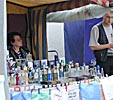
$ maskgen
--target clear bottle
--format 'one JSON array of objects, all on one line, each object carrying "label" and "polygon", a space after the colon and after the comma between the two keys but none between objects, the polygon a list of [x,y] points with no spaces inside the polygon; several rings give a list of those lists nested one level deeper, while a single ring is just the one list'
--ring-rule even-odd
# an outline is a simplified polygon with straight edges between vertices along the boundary
[{"label": "clear bottle", "polygon": [[97,76],[97,71],[95,66],[94,68],[94,75],[92,76]]},{"label": "clear bottle", "polygon": [[89,75],[89,66],[87,64],[85,67],[85,75]]},{"label": "clear bottle", "polygon": [[68,78],[69,77],[68,66],[67,64],[64,69],[64,78]]},{"label": "clear bottle", "polygon": [[60,65],[61,64],[57,63],[57,74],[58,80],[60,80],[59,75],[59,71]]},{"label": "clear bottle", "polygon": [[24,78],[25,76],[25,84],[28,85],[28,70],[27,66],[25,66],[23,67],[24,71],[24,76],[25,74]]},{"label": "clear bottle", "polygon": [[38,69],[35,69],[34,76],[34,83],[38,83]]},{"label": "clear bottle", "polygon": [[78,77],[80,76],[80,67],[78,67],[76,68],[76,72],[75,76]]},{"label": "clear bottle", "polygon": [[20,85],[22,85],[22,77],[21,73],[18,73],[19,78],[18,83]]},{"label": "clear bottle", "polygon": [[63,66],[61,66],[61,68],[59,70],[59,75],[60,81],[63,81],[64,79],[64,73]]},{"label": "clear bottle", "polygon": [[101,77],[103,80],[104,76],[104,71],[102,67],[101,69]]},{"label": "clear bottle", "polygon": [[101,78],[100,67],[98,64],[96,68],[97,68],[97,77],[100,78]]},{"label": "clear bottle", "polygon": [[71,77],[71,66],[72,65],[68,64],[68,76]]},{"label": "clear bottle", "polygon": [[97,74],[98,78],[100,78],[101,80],[101,75],[100,70],[97,70]]},{"label": "clear bottle", "polygon": [[26,57],[27,65],[29,68],[33,69],[33,63],[32,54],[29,52]]},{"label": "clear bottle", "polygon": [[42,71],[39,67],[38,69],[38,81],[39,83],[42,82]]},{"label": "clear bottle", "polygon": [[13,86],[14,84],[14,74],[11,74],[10,79],[10,85]]},{"label": "clear bottle", "polygon": [[26,60],[28,61],[32,61],[32,54],[29,52],[26,56]]},{"label": "clear bottle", "polygon": [[26,80],[25,84],[28,85],[28,71],[25,72]]},{"label": "clear bottle", "polygon": [[81,68],[81,76],[84,75],[85,75],[85,69],[83,65]]},{"label": "clear bottle", "polygon": [[22,80],[22,84],[23,84],[27,83],[24,81],[26,81],[26,77],[25,72],[22,68],[20,71],[20,72]]}]

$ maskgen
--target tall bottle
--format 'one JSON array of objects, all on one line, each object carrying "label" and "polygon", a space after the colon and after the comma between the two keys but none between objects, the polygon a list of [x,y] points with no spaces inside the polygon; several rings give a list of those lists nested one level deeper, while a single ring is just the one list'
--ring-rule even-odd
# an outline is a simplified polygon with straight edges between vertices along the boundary
[{"label": "tall bottle", "polygon": [[34,76],[32,71],[30,67],[28,74],[28,81],[29,85],[31,82],[32,84],[34,80]]},{"label": "tall bottle", "polygon": [[18,73],[19,78],[18,83],[20,85],[22,85],[22,77],[21,73]]},{"label": "tall bottle", "polygon": [[10,79],[10,85],[15,85],[15,78],[14,74],[11,74]]},{"label": "tall bottle", "polygon": [[46,82],[48,80],[47,71],[44,67],[42,75],[42,80]]},{"label": "tall bottle", "polygon": [[56,66],[54,66],[53,71],[53,80],[56,81],[58,80],[58,75]]},{"label": "tall bottle", "polygon": [[101,70],[101,78],[104,78],[104,71],[102,67]]},{"label": "tall bottle", "polygon": [[32,54],[29,52],[26,56],[26,60],[28,61],[32,61]]},{"label": "tall bottle", "polygon": [[80,76],[80,67],[78,67],[76,68],[76,72],[75,76],[78,77]]},{"label": "tall bottle", "polygon": [[26,84],[26,75],[24,70],[21,70],[21,74],[22,80],[22,84]]},{"label": "tall bottle", "polygon": [[52,81],[52,73],[51,68],[48,68],[48,81]]},{"label": "tall bottle", "polygon": [[29,52],[26,57],[27,64],[29,68],[33,69],[33,63],[32,54]]},{"label": "tall bottle", "polygon": [[38,83],[38,69],[35,69],[34,76],[34,83]]},{"label": "tall bottle", "polygon": [[58,62],[57,67],[57,72],[58,80],[60,80],[59,75],[60,73],[59,72],[60,64]]},{"label": "tall bottle", "polygon": [[64,69],[64,78],[68,78],[69,77],[68,66],[67,64]]},{"label": "tall bottle", "polygon": [[42,80],[42,72],[41,68],[38,68],[38,81],[39,83],[42,82],[43,78]]},{"label": "tall bottle", "polygon": [[96,68],[97,68],[97,74],[98,78],[101,78],[100,67],[98,64]]},{"label": "tall bottle", "polygon": [[62,65],[59,70],[59,73],[60,81],[64,80],[64,70]]},{"label": "tall bottle", "polygon": [[23,67],[24,73],[24,80],[25,78],[24,82],[27,86],[28,84],[28,71],[29,73],[28,68],[29,67],[25,66]]},{"label": "tall bottle", "polygon": [[16,85],[19,85],[19,77],[17,72],[16,75]]}]

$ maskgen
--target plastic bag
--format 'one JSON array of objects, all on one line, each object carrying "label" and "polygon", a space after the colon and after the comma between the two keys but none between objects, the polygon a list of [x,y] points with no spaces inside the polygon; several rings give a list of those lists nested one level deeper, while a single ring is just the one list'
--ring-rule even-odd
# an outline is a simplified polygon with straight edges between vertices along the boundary
[{"label": "plastic bag", "polygon": [[50,100],[50,98],[49,91],[47,90],[43,90],[45,91],[41,90],[39,94],[38,91],[33,91],[32,93],[31,100]]},{"label": "plastic bag", "polygon": [[91,84],[85,83],[81,83],[80,88],[81,99],[84,100],[100,100],[101,97],[99,96],[101,95],[100,92],[100,84],[94,81],[92,82],[89,83]]},{"label": "plastic bag", "polygon": [[17,92],[15,91],[11,91],[10,94],[10,100],[31,100],[31,91],[21,91]]},{"label": "plastic bag", "polygon": [[68,94],[65,89],[61,88],[57,89],[53,89],[51,92],[51,99],[49,100],[68,100]]},{"label": "plastic bag", "polygon": [[21,92],[22,98],[22,100],[31,100],[31,91],[23,91]]},{"label": "plastic bag", "polygon": [[102,87],[105,98],[105,100],[113,100],[113,92],[112,94],[113,90],[113,76],[110,76],[110,77],[102,79],[101,82]]},{"label": "plastic bag", "polygon": [[73,84],[75,85],[71,85],[67,86],[68,98],[68,100],[80,100],[79,89],[79,84]]},{"label": "plastic bag", "polygon": [[17,99],[22,100],[23,100],[22,97],[20,90],[19,92],[13,91],[11,91],[10,94],[10,100],[19,100]]}]

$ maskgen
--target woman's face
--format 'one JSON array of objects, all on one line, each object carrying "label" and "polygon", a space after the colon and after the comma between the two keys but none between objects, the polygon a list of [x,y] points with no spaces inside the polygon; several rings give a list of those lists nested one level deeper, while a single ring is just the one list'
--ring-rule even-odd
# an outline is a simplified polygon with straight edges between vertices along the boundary
[{"label": "woman's face", "polygon": [[14,41],[13,46],[20,47],[23,45],[21,37],[17,35],[14,36]]}]

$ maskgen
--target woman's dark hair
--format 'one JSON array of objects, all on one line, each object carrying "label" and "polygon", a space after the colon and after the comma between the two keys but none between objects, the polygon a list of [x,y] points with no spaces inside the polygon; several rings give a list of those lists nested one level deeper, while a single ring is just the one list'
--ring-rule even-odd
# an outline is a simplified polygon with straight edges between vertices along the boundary
[{"label": "woman's dark hair", "polygon": [[7,44],[8,46],[12,46],[12,44],[10,44],[15,42],[14,37],[15,36],[20,36],[21,38],[21,34],[17,32],[10,32],[9,34],[8,32],[7,39]]}]

